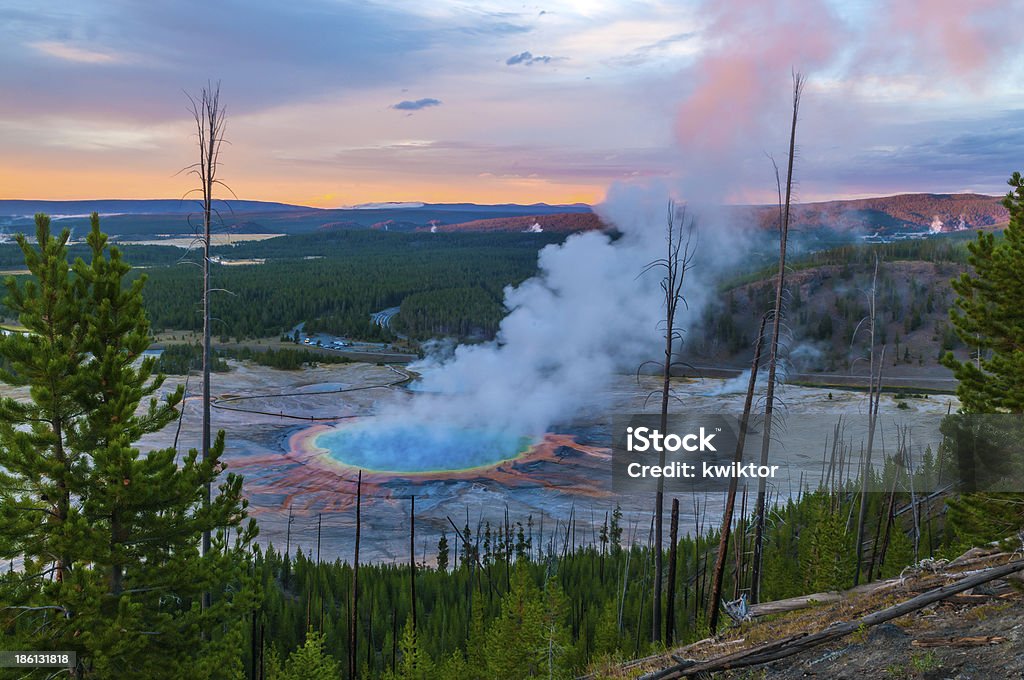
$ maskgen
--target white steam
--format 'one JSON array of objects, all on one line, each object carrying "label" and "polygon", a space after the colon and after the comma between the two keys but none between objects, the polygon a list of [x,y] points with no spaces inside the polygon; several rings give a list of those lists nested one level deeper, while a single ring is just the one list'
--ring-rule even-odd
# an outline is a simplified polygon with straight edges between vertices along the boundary
[{"label": "white steam", "polygon": [[439,352],[413,367],[422,373],[421,391],[401,407],[401,418],[465,426],[484,427],[535,435],[543,433],[554,422],[574,417],[584,409],[600,407],[600,394],[612,375],[621,370],[635,370],[638,363],[656,356],[660,315],[657,279],[638,276],[652,257],[647,241],[629,233],[615,243],[607,234],[592,232],[570,236],[563,244],[547,246],[539,253],[538,275],[505,292],[505,306],[511,311],[502,322],[495,341],[457,347],[447,359]]},{"label": "white steam", "polygon": [[[738,376],[724,381],[714,386],[702,393],[702,396],[719,396],[745,393],[749,386],[750,375],[751,371],[748,369]],[[755,390],[759,390],[767,385],[767,373],[761,370],[758,377]]]},{"label": "white steam", "polygon": [[[602,218],[616,225],[622,236],[617,239],[600,232],[574,234],[559,245],[549,245],[540,251],[537,276],[505,291],[505,304],[509,311],[492,342],[451,347],[438,346],[420,363],[412,367],[423,375],[416,392],[402,402],[383,406],[381,415],[445,427],[483,427],[535,436],[580,416],[601,417],[608,398],[608,388],[617,374],[633,374],[643,362],[660,358],[663,345],[664,300],[660,284],[664,272],[656,268],[642,274],[649,263],[665,256],[668,195],[648,187],[617,189],[599,209]],[[696,252],[683,284],[686,308],[681,305],[676,327],[684,329],[696,321],[715,290],[712,279],[743,253],[733,227],[719,220],[722,212],[697,215],[690,248]]]}]

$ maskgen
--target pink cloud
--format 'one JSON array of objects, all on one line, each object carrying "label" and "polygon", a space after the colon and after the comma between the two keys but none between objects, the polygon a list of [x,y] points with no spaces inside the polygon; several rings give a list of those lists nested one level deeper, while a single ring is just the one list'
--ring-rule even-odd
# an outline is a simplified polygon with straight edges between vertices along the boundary
[{"label": "pink cloud", "polygon": [[966,2],[959,0],[889,0],[887,11],[878,12],[879,30],[885,37],[875,43],[881,56],[901,53],[915,64],[936,66],[951,70],[953,75],[963,78],[978,74],[996,63],[1010,44],[1020,44],[1013,36],[1012,22],[1015,15],[1004,0],[973,0]]},{"label": "pink cloud", "polygon": [[743,149],[752,141],[761,140],[761,149],[769,121],[777,124],[788,103],[791,70],[812,71],[829,63],[844,40],[845,29],[824,2],[817,0],[783,0],[775,3],[755,4],[728,1],[714,4],[710,9],[714,13],[705,34],[712,47],[685,73],[694,87],[682,106],[677,117],[676,132],[684,151],[730,155]]}]

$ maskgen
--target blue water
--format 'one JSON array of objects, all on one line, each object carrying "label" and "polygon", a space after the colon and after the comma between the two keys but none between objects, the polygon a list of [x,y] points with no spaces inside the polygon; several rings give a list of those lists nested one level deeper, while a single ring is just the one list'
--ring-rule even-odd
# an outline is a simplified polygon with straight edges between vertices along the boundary
[{"label": "blue water", "polygon": [[454,471],[491,466],[517,457],[529,448],[532,442],[528,437],[483,429],[466,429],[428,424],[400,424],[375,421],[371,419],[348,425],[318,435],[314,440],[315,446],[328,451],[331,458],[343,464],[377,472],[421,473]]}]

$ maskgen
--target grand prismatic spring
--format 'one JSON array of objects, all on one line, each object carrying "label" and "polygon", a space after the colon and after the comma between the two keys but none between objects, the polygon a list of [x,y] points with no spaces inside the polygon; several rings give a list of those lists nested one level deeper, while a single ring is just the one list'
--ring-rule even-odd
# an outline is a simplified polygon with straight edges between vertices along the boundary
[{"label": "grand prismatic spring", "polygon": [[[572,516],[579,542],[598,529],[616,502],[623,506],[626,530],[638,540],[646,540],[650,498],[616,496],[612,491],[610,464],[610,425],[614,412],[641,412],[653,382],[625,375],[608,389],[608,409],[597,410],[538,436],[403,418],[393,412],[394,403],[410,396],[389,367],[361,364],[317,367],[297,372],[278,371],[232,361],[232,372],[218,375],[215,389],[220,407],[213,410],[213,428],[226,430],[228,468],[243,475],[250,513],[260,521],[262,542],[304,551],[315,550],[318,534],[324,558],[351,559],[357,476],[362,469],[362,554],[368,559],[407,560],[409,497],[416,496],[417,560],[432,560],[441,533],[453,539],[452,521],[461,527],[502,521],[507,507],[512,522],[533,523],[538,541],[542,524],[545,544],[558,526],[564,540],[566,521]],[[784,388],[791,412],[841,415],[853,424],[866,404],[863,393],[792,386]],[[676,388],[689,408],[711,412],[738,412],[742,407],[739,380],[680,381]],[[199,401],[188,399],[179,437],[184,446],[193,446],[199,436]],[[810,449],[800,456],[805,481],[819,479],[823,441],[811,436]],[[683,506],[682,527],[693,527],[702,512],[714,513],[719,499],[713,494]],[[946,413],[955,399],[939,395],[910,402],[911,411]],[[176,433],[173,427],[146,440],[150,447],[167,446]],[[799,489],[800,470],[795,478],[783,480],[773,492],[784,496]],[[881,408],[896,408],[887,394]],[[169,379],[164,389],[173,389],[177,381]]]}]

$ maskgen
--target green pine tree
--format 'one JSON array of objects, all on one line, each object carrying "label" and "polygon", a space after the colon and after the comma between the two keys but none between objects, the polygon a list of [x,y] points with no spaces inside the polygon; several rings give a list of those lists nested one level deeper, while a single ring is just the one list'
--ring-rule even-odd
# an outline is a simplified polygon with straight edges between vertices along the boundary
[{"label": "green pine tree", "polygon": [[291,653],[278,674],[272,675],[268,673],[267,680],[335,680],[341,676],[341,667],[337,660],[325,652],[326,639],[323,633],[310,629],[307,633],[305,643]]},{"label": "green pine tree", "polygon": [[[96,214],[87,240],[92,261],[67,265],[66,236],[52,237],[46,217],[37,217],[37,248],[19,238],[32,278],[22,288],[9,279],[7,304],[31,333],[0,340],[0,353],[8,367],[2,375],[7,384],[29,385],[29,401],[17,402],[7,397],[0,402],[0,464],[7,472],[0,485],[0,517],[21,518],[4,525],[3,558],[23,557],[26,575],[10,575],[0,583],[0,601],[15,607],[43,607],[41,616],[11,618],[5,628],[35,648],[74,649],[79,655],[78,677],[169,678],[173,677],[226,678],[239,676],[242,615],[253,608],[255,593],[249,581],[246,556],[256,525],[241,528],[245,516],[240,477],[227,475],[217,499],[204,510],[201,490],[222,475],[223,432],[218,437],[214,455],[202,464],[194,451],[180,458],[173,448],[142,454],[133,445],[141,436],[159,431],[175,419],[182,396],[180,388],[157,400],[164,377],[154,374],[154,359],[142,357],[151,337],[142,305],[143,278],[128,284],[130,269],[100,231]],[[196,540],[207,527],[217,533],[215,550],[200,558]],[[217,594],[212,607],[201,612],[198,599],[205,589]]]},{"label": "green pine tree", "polygon": [[914,563],[914,549],[912,540],[907,535],[899,524],[895,523],[890,529],[891,533],[890,543],[884,557],[881,573],[883,578],[891,578],[900,575],[905,568]]},{"label": "green pine tree", "polygon": [[37,249],[20,233],[16,238],[31,278],[21,287],[13,276],[4,280],[7,293],[4,304],[28,331],[0,336],[0,381],[11,387],[28,387],[28,400],[0,397],[0,543],[7,556],[24,556],[27,580],[47,589],[46,597],[63,614],[64,586],[74,566],[75,538],[84,523],[76,500],[81,493],[86,463],[68,443],[81,395],[90,388],[81,367],[86,363],[84,305],[67,264],[68,230],[57,236],[51,235],[49,218],[41,214],[35,216]]},{"label": "green pine tree", "polygon": [[487,666],[487,677],[546,678],[567,678],[566,660],[570,653],[568,634],[563,625],[561,609],[565,599],[553,582],[549,583],[544,594],[537,586],[527,566],[520,562],[516,566],[512,579],[511,589],[503,598],[500,616],[488,627],[485,657]]},{"label": "green pine tree", "polygon": [[845,514],[831,507],[831,499],[826,493],[813,494],[812,519],[808,526],[803,527],[799,543],[801,553],[801,563],[806,589],[810,592],[842,589],[848,587],[852,579],[854,564],[851,558],[853,547],[853,540],[846,528]]},{"label": "green pine tree", "polygon": [[958,296],[951,318],[958,335],[965,346],[982,349],[983,355],[979,362],[959,361],[949,351],[943,356],[943,364],[952,369],[958,381],[958,396],[966,413],[1024,413],[1024,352],[1020,345],[1020,338],[1024,336],[1024,318],[1020,315],[1024,306],[1024,288],[1021,284],[1021,274],[1024,270],[1024,178],[1016,171],[1008,182],[1013,189],[1002,202],[1010,213],[1010,222],[999,242],[992,233],[980,232],[976,241],[968,244],[969,253],[968,261],[973,270],[952,281],[952,285]]},{"label": "green pine tree", "polygon": [[437,545],[437,570],[446,572],[448,570],[449,562],[449,546],[446,533],[442,533]]},{"label": "green pine tree", "polygon": [[437,675],[438,680],[467,680],[471,675],[470,667],[465,658],[460,651],[455,650],[443,660],[439,667]]},{"label": "green pine tree", "polygon": [[422,644],[414,628],[410,617],[405,624],[399,644],[399,660],[394,673],[388,673],[385,677],[395,680],[432,680],[435,676],[433,672],[433,665]]},{"label": "green pine tree", "polygon": [[[1024,526],[1024,493],[984,493],[1024,473],[1017,443],[1021,440],[1021,426],[985,414],[1024,414],[1024,348],[1020,345],[1024,332],[1024,287],[1020,284],[1024,265],[1024,177],[1015,171],[1007,183],[1013,188],[1002,201],[1011,217],[1000,241],[992,233],[979,233],[976,241],[969,244],[968,262],[974,270],[951,282],[958,296],[951,318],[960,340],[978,353],[975,360],[958,361],[950,351],[943,356],[942,363],[952,369],[958,381],[958,393],[963,413],[975,416],[962,422],[944,424],[943,433],[953,439],[962,480],[970,492],[951,503],[950,522],[959,540],[966,544],[1006,537]],[[1010,458],[1000,455],[1001,447],[987,445],[1001,440],[1013,441]],[[995,487],[988,487],[975,477],[975,471],[987,469]],[[975,445],[985,440],[986,446]]]}]

